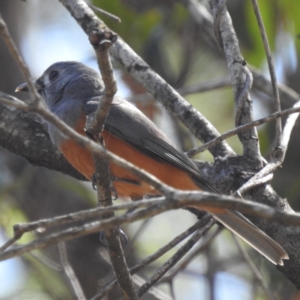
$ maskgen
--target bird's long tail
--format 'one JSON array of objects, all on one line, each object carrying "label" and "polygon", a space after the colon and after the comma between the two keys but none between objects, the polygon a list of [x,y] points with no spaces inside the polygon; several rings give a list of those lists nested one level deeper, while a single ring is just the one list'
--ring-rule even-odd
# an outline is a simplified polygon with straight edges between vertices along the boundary
[{"label": "bird's long tail", "polygon": [[282,247],[242,215],[240,213],[233,211],[225,210],[224,213],[213,214],[214,217],[221,223],[249,244],[254,248],[260,253],[273,263],[277,265],[283,265],[283,259],[289,259],[288,255]]}]

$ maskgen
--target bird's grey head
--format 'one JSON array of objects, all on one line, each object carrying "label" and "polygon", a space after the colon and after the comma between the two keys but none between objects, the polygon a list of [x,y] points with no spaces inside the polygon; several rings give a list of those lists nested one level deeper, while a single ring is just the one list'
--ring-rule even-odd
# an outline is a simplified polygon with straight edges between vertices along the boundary
[{"label": "bird's grey head", "polygon": [[[52,110],[63,101],[73,101],[86,99],[87,100],[103,93],[104,87],[101,77],[97,72],[81,63],[72,61],[67,62],[58,62],[52,65],[36,80],[35,85],[39,93],[42,97],[48,107]],[[25,91],[27,87],[26,85],[18,87],[17,91]]]}]

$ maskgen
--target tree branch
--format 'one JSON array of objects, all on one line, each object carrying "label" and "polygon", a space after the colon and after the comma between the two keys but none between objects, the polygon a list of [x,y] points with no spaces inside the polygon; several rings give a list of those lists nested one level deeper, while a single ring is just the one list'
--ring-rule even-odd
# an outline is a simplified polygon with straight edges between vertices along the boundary
[{"label": "tree branch", "polygon": [[[240,51],[237,38],[229,15],[226,8],[225,0],[210,0],[209,2],[214,18],[214,30],[219,45],[223,50],[225,54],[231,78],[234,93],[236,109],[236,126],[242,125],[253,121],[252,105],[249,93],[252,83],[252,76],[245,63]],[[243,156],[247,159],[251,160],[253,165],[254,165],[258,168],[262,167],[262,161],[259,148],[258,137],[256,129],[253,128],[249,130],[242,132],[238,135],[243,145]]]},{"label": "tree branch", "polygon": [[[194,148],[190,150],[185,153],[190,157],[191,157],[201,152],[203,152],[212,146],[223,140],[235,135],[240,132],[247,130],[253,127],[258,126],[271,121],[278,118],[281,118],[288,115],[295,114],[295,118],[297,119],[300,109],[299,104],[296,103],[292,108],[277,112],[272,114],[268,116],[248,123],[237,127],[228,131],[216,138],[201,146]],[[287,149],[287,143],[285,140],[284,145],[285,149],[281,149],[285,152]],[[290,131],[288,136],[289,137],[290,135]]]},{"label": "tree branch", "polygon": [[[97,108],[96,112],[88,116],[86,128],[88,134],[92,136],[95,141],[101,142],[100,135],[103,129],[104,124],[115,94],[117,90],[116,84],[109,56],[108,50],[117,38],[116,34],[108,30],[95,28],[89,36],[90,41],[94,48],[97,56],[98,65],[101,73],[105,89]],[[104,230],[111,263],[121,291],[122,296],[126,300],[137,300],[138,298],[131,276],[128,270],[126,259],[124,253],[118,228],[115,227]],[[93,152],[96,171],[95,182],[97,188],[98,204],[101,207],[112,206],[111,187],[112,186],[108,159],[101,156]],[[114,213],[110,212],[102,215],[103,219],[114,218]]]},{"label": "tree branch", "polygon": [[192,249],[192,248],[207,231],[214,225],[215,221],[211,216],[207,216],[201,219],[201,221],[203,225],[173,256],[158,269],[155,273],[146,283],[141,286],[138,292],[139,297],[140,297],[150,288],[169,270],[190,250]]},{"label": "tree branch", "polygon": [[[208,210],[213,208],[216,209],[218,208],[236,210],[251,216],[259,217],[263,220],[268,220],[276,222],[283,226],[300,226],[300,213],[283,212],[262,204],[254,203],[250,201],[241,201],[229,196],[213,194],[206,192],[190,192],[179,190],[173,194],[173,198],[164,200],[160,199],[145,200],[111,207],[102,208],[102,212],[115,211],[113,210],[143,206],[148,207],[137,212],[99,221],[84,224],[83,226],[73,226],[66,230],[37,239],[23,246],[18,246],[10,250],[0,253],[0,261],[20,255],[36,249],[40,249],[60,242],[76,238],[85,235],[97,232],[102,229],[105,229],[153,216],[157,214],[168,210],[191,206],[195,206]],[[40,224],[54,224],[46,220]],[[37,228],[42,227],[36,221],[34,224]],[[32,229],[35,226],[28,226]]]},{"label": "tree branch", "polygon": [[[282,146],[272,153],[271,161],[262,169],[257,173],[247,182],[242,186],[238,189],[237,193],[243,194],[247,190],[255,185],[255,183],[264,177],[273,172],[279,167],[281,166],[284,160],[286,152],[288,148],[288,145],[291,133],[297,119],[299,115],[300,107],[300,100],[292,107],[298,112],[288,116],[281,136],[280,145]],[[279,112],[280,113],[283,111]]]},{"label": "tree branch", "polygon": [[[148,265],[150,264],[162,256],[171,249],[177,245],[194,232],[202,227],[202,223],[203,222],[199,221],[198,222],[176,237],[164,246],[151,255],[142,260],[141,262],[130,269],[130,272],[132,275],[138,272]],[[93,300],[100,299],[108,293],[116,286],[117,282],[116,280],[115,280],[108,285],[107,285],[103,291],[93,297]]]}]

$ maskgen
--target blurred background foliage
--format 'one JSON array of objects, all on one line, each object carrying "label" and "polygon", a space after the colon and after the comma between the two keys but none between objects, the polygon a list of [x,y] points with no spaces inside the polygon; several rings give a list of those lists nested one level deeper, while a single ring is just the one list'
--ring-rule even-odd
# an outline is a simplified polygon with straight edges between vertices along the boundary
[{"label": "blurred background foliage", "polygon": [[[118,23],[104,16],[100,16],[108,26],[117,33],[157,72],[169,83],[177,89],[220,78],[228,74],[226,62],[212,35],[208,2],[200,1],[204,8],[202,19],[197,20],[188,9],[187,0],[176,1],[170,0],[94,0],[93,4],[120,17],[123,23]],[[1,149],[0,156],[0,224],[2,229],[0,237],[3,241],[12,234],[12,224],[54,216],[95,206],[96,198],[89,184],[81,183],[61,174],[28,165],[25,161]],[[47,66],[59,60],[79,60],[96,68],[94,55],[86,37],[58,1],[18,0],[0,0],[0,11],[34,75],[39,76]],[[240,255],[228,233],[221,233],[203,254],[196,257],[190,265],[176,277],[176,299],[267,299]],[[4,273],[8,283],[0,286],[0,299],[75,299],[61,270],[57,247],[51,247],[33,256],[28,254],[0,269],[0,283]],[[278,79],[299,93],[299,51],[300,17],[300,1],[288,0],[260,0],[259,4],[273,54]],[[113,277],[103,249],[99,245],[98,234],[67,243],[69,259],[88,298],[92,297]],[[128,97],[168,134],[185,151],[198,143],[184,127],[151,98],[144,96],[145,90],[116,63],[115,65],[120,95]],[[133,246],[128,257],[130,266],[163,245],[193,223],[195,218],[185,211],[177,211],[152,218]],[[262,42],[250,0],[228,0],[227,4],[240,44],[241,49],[247,63],[261,69],[267,74],[267,66]],[[185,97],[191,104],[204,114],[221,133],[234,127],[234,112],[233,95],[229,86],[212,91],[192,94]],[[294,210],[300,210],[300,167],[299,121],[294,130],[285,162],[282,169],[276,172],[272,185],[282,197],[287,197]],[[279,299],[297,299],[298,294],[290,283],[272,266],[264,262],[255,252],[250,254],[260,266],[266,280]],[[0,41],[0,90],[12,94],[16,86],[24,80],[2,41]],[[255,118],[262,117],[273,111],[272,99],[253,89],[254,110]],[[274,134],[274,123],[258,127],[262,154],[267,157]],[[140,274],[150,276],[155,268],[175,251],[170,252]],[[137,222],[125,228],[132,239],[142,222]],[[239,153],[243,152],[237,137],[232,137],[228,142]],[[210,153],[206,152],[196,157],[203,160],[213,160]],[[27,235],[20,242],[27,242],[33,236]],[[169,293],[168,285],[163,285],[164,292]],[[117,295],[112,293],[108,299],[117,299]],[[142,299],[154,299],[147,295]],[[288,107],[283,100],[283,109]],[[36,237],[44,234],[37,232]]]}]

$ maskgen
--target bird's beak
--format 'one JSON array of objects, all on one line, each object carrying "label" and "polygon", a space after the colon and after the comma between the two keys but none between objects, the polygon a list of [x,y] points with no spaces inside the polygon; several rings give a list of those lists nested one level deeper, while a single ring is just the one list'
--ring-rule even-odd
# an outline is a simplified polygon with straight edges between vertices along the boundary
[{"label": "bird's beak", "polygon": [[15,89],[15,92],[27,92],[29,91],[28,84],[26,83],[24,83],[20,85]]},{"label": "bird's beak", "polygon": [[[15,92],[28,92],[29,90],[28,84],[26,83],[24,83],[20,85],[15,89]],[[42,88],[42,86],[40,82],[39,81],[38,79],[37,81],[33,82],[34,85],[38,92],[40,92],[40,91]]]}]

